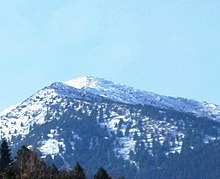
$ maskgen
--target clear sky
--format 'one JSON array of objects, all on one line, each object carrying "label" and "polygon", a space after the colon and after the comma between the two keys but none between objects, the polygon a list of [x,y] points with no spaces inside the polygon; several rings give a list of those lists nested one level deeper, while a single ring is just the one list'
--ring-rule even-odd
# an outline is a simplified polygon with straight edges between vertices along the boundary
[{"label": "clear sky", "polygon": [[40,89],[56,81],[65,81],[85,75],[100,77],[130,86],[164,95],[177,96],[220,104],[220,0],[214,0],[5,0],[0,0],[0,85],[0,110],[22,101]]}]

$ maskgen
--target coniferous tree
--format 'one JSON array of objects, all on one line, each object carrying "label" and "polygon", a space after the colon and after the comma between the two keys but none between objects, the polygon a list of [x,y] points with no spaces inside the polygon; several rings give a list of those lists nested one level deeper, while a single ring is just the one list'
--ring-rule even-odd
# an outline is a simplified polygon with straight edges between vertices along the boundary
[{"label": "coniferous tree", "polygon": [[46,172],[46,164],[38,158],[37,154],[33,151],[29,149],[25,146],[22,146],[21,149],[18,150],[16,159],[14,165],[17,175],[32,178],[45,178]]},{"label": "coniferous tree", "polygon": [[58,179],[65,179],[63,178],[67,179],[70,179],[69,172],[68,174],[67,170],[63,169],[59,171]]},{"label": "coniferous tree", "polygon": [[103,167],[100,167],[96,174],[94,175],[94,179],[111,179],[111,178]]},{"label": "coniferous tree", "polygon": [[4,172],[7,167],[9,167],[9,166],[11,163],[12,162],[11,155],[7,140],[4,138],[3,137],[0,149],[0,171],[3,172]]},{"label": "coniferous tree", "polygon": [[16,178],[14,169],[13,164],[12,166],[8,166],[5,170],[4,172],[3,179],[15,179]]},{"label": "coniferous tree", "polygon": [[84,170],[80,165],[78,162],[77,162],[75,166],[74,165],[74,170],[70,172],[70,174],[71,178],[76,179],[86,179],[86,176]]},{"label": "coniferous tree", "polygon": [[59,171],[55,165],[54,164],[50,167],[49,168],[48,170],[50,171],[48,171],[50,176],[50,178],[57,178],[58,174],[59,176]]}]

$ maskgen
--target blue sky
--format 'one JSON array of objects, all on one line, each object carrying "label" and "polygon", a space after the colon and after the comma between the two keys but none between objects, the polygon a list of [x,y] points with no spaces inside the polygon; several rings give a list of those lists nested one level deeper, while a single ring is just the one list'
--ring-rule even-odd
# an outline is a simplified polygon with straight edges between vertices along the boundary
[{"label": "blue sky", "polygon": [[38,90],[56,81],[64,81],[85,75],[100,77],[148,91],[171,96],[178,96],[220,104],[220,48],[220,0],[214,0],[119,0],[18,0],[1,1],[0,12],[0,79],[1,83],[0,94],[0,110],[22,101]]}]

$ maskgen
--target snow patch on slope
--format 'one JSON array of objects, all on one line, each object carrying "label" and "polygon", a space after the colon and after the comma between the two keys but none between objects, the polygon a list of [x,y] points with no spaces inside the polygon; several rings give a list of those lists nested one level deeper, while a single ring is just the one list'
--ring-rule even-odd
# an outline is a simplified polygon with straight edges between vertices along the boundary
[{"label": "snow patch on slope", "polygon": [[16,104],[11,106],[7,108],[0,112],[0,116],[2,116],[6,115],[11,111],[21,104],[22,103],[18,103]]},{"label": "snow patch on slope", "polygon": [[53,160],[54,158],[54,156],[60,153],[60,148],[61,146],[64,150],[65,148],[65,144],[62,142],[57,141],[59,140],[53,139],[47,139],[49,140],[42,141],[40,145],[41,147],[39,149],[43,156],[43,158],[50,154],[52,157]]},{"label": "snow patch on slope", "polygon": [[9,108],[12,110],[4,112],[3,111],[3,115],[0,115],[0,126],[2,126],[2,130],[0,132],[0,137],[4,137],[10,140],[11,140],[12,136],[16,136],[20,135],[22,138],[30,132],[31,128],[34,124],[43,124],[46,122],[45,119],[49,105],[57,103],[57,101],[59,101],[57,94],[53,89],[46,88],[39,91],[23,102],[16,105],[16,106]]}]

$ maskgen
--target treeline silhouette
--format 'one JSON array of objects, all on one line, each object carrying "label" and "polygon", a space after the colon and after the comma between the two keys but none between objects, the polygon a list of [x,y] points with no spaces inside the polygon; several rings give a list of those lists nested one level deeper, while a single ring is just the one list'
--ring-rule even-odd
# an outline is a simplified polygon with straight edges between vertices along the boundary
[{"label": "treeline silhouette", "polygon": [[[149,155],[148,150],[139,150],[136,154],[140,157],[136,161],[139,172],[135,174],[130,173],[130,178],[162,179],[205,179],[220,179],[220,141],[218,140],[211,141],[207,143],[198,140],[196,144],[188,138],[186,137],[182,147],[181,153],[171,153],[166,156],[163,150],[159,151],[160,147],[156,152],[156,147],[153,155]],[[85,168],[84,170],[77,161],[75,165],[72,169],[65,169],[65,168],[58,170],[55,165],[48,166],[42,159],[40,159],[37,153],[34,149],[30,149],[23,145],[18,151],[16,157],[12,161],[10,150],[7,141],[3,138],[0,148],[0,178],[9,179],[80,179],[90,178],[99,179],[106,179],[115,178],[119,179],[121,177],[111,177],[104,168],[100,167],[98,171],[92,176],[91,173],[88,177]],[[115,169],[120,172],[120,167]],[[130,172],[128,167],[127,172],[128,174]],[[192,147],[192,143],[194,143],[194,147]]]},{"label": "treeline silhouette", "polygon": [[[9,147],[6,139],[2,139],[2,141],[0,149],[0,178],[9,179],[86,179],[86,173],[84,169],[82,168],[78,162],[76,162],[75,166],[70,170],[64,169],[58,170],[56,166],[53,164],[52,166],[48,166],[44,161],[40,159],[37,153],[34,149],[30,149],[23,145],[18,151],[16,156],[14,160],[12,160],[10,149]],[[95,175],[94,174],[94,179],[111,179],[106,170],[102,167],[101,166]]]}]

